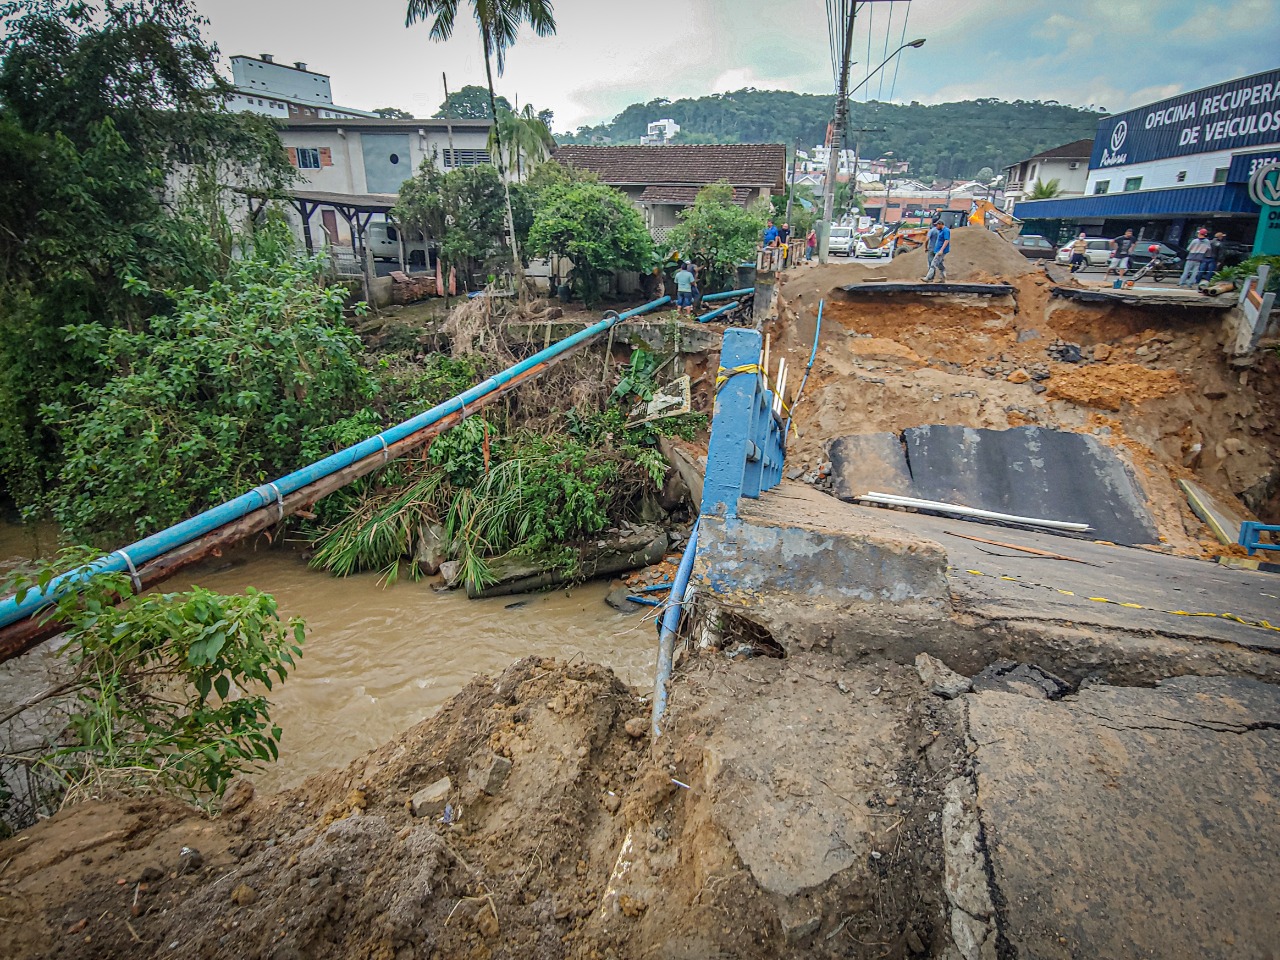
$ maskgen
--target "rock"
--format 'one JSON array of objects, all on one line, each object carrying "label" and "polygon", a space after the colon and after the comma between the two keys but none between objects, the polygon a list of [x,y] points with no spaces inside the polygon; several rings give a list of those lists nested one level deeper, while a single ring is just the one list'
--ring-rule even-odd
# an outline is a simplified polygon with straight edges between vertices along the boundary
[{"label": "rock", "polygon": [[447,803],[447,799],[452,789],[452,783],[448,777],[443,777],[438,780],[416,792],[409,801],[410,811],[414,817],[436,818],[443,815]]},{"label": "rock", "polygon": [[1100,362],[1105,361],[1110,358],[1113,349],[1109,344],[1103,343],[1099,343],[1094,346],[1093,351],[1093,360]]},{"label": "rock", "polygon": [[452,588],[456,588],[460,583],[462,565],[460,561],[445,561],[440,564],[438,573],[444,578],[447,585]]},{"label": "rock", "polygon": [[925,953],[925,947],[919,936],[912,926],[908,925],[906,929],[904,939],[909,950],[914,954],[921,954]]},{"label": "rock", "polygon": [[252,781],[245,778],[237,778],[230,786],[223,797],[220,809],[221,814],[225,815],[237,811],[252,801],[255,789]]},{"label": "rock", "polygon": [[972,679],[972,689],[976,692],[994,692],[1011,693],[1038,699],[1057,700],[1070,691],[1069,686],[1059,678],[1034,665],[1022,664],[1007,660],[993,662]]},{"label": "rock", "polygon": [[1036,394],[1042,394],[1046,392],[1048,388],[1043,383],[1033,382],[1031,386],[1032,392]]},{"label": "rock", "polygon": [[629,600],[631,596],[637,595],[633,589],[626,587],[622,587],[611,591],[606,595],[605,603],[620,613],[631,615],[652,611],[652,607]]},{"label": "rock", "polygon": [[821,926],[821,913],[817,907],[802,898],[788,898],[777,909],[780,926],[786,942],[795,944],[813,935]]},{"label": "rock", "polygon": [[1138,347],[1135,351],[1135,355],[1138,357],[1145,358],[1151,355],[1152,350],[1145,344]]},{"label": "rock", "polygon": [[1010,382],[1016,384],[1020,384],[1028,382],[1031,378],[1029,373],[1024,368],[1017,368],[1007,375],[1006,379]]},{"label": "rock", "polygon": [[153,865],[148,865],[142,869],[138,877],[138,882],[145,883],[150,883],[162,879],[165,875],[165,871],[160,867]]},{"label": "rock", "polygon": [[626,894],[622,894],[618,900],[619,907],[624,915],[629,918],[638,918],[647,910],[648,906],[647,902],[638,898],[634,898]]},{"label": "rock", "polygon": [[490,796],[495,795],[501,790],[507,779],[512,767],[512,762],[508,758],[495,754],[490,756],[488,763],[484,768],[478,782],[481,790]]},{"label": "rock", "polygon": [[1016,341],[1020,343],[1030,341],[1035,339],[1039,339],[1041,335],[1034,329],[1027,329],[1021,331],[1017,334]]},{"label": "rock", "polygon": [[611,814],[616,814],[620,808],[622,803],[621,798],[615,793],[610,792],[605,795],[603,803],[607,811]]},{"label": "rock", "polygon": [[185,846],[181,848],[179,856],[180,866],[178,872],[181,874],[190,873],[199,871],[203,866],[204,860],[203,856],[199,850],[191,847]]},{"label": "rock", "polygon": [[922,682],[929,687],[931,693],[947,699],[954,699],[972,689],[972,683],[968,678],[952,670],[940,660],[922,652],[915,659],[916,671]]},{"label": "rock", "polygon": [[799,479],[803,475],[804,471],[802,467],[793,467],[788,469],[785,475],[786,479],[793,480]]},{"label": "rock", "polygon": [[1225,440],[1221,443],[1228,454],[1241,454],[1245,449],[1245,444],[1238,438],[1232,437]]},{"label": "rock", "polygon": [[256,890],[245,883],[242,883],[232,890],[230,897],[232,903],[239,906],[249,905],[255,902],[258,898],[258,894]]},{"label": "rock", "polygon": [[1217,387],[1206,387],[1203,391],[1203,395],[1206,399],[1215,400],[1224,399],[1227,395],[1227,391]]},{"label": "rock", "polygon": [[626,721],[625,726],[626,733],[633,738],[640,739],[646,736],[649,730],[649,720],[642,717],[635,717]]},{"label": "rock", "polygon": [[445,531],[443,525],[436,523],[430,523],[419,528],[417,543],[414,559],[425,574],[431,577],[440,571],[442,563],[448,559],[448,554]]}]

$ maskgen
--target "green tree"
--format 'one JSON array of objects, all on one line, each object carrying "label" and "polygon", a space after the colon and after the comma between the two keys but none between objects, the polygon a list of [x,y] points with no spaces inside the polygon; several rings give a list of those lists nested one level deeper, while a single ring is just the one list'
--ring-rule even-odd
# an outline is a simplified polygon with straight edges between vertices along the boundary
[{"label": "green tree", "polygon": [[498,110],[512,111],[512,105],[508,99],[499,95],[491,100],[489,91],[486,87],[477,85],[467,85],[458,90],[450,92],[435,114],[435,118],[487,120],[493,117],[491,103],[496,102]]},{"label": "green tree", "polygon": [[505,159],[510,168],[514,168],[517,180],[522,179],[525,161],[536,164],[547,158],[555,146],[555,142],[547,126],[529,103],[518,113],[500,110],[498,121],[490,130],[488,147],[491,154],[495,154],[500,148],[500,144],[505,144],[507,154]]},{"label": "green tree", "polygon": [[[446,265],[456,267],[465,276],[488,271],[503,254],[503,241],[506,231],[504,189],[496,169],[488,164],[461,168],[445,172],[426,160],[417,175],[402,184],[394,214],[396,220],[408,227],[418,229],[437,246],[439,256]],[[518,191],[512,202],[521,210],[520,221],[527,226],[532,218],[527,197]]]},{"label": "green tree", "polygon": [[733,201],[733,187],[727,181],[703,187],[692,206],[679,214],[679,223],[671,232],[668,239],[672,246],[701,268],[704,277],[703,286],[706,291],[721,287],[732,277],[739,263],[753,259],[766,219],[764,212],[758,209],[745,209]]},{"label": "green tree", "polygon": [[1050,179],[1048,182],[1044,182],[1037,178],[1028,196],[1028,199],[1036,200],[1043,199],[1051,199],[1057,197],[1060,192],[1060,180],[1057,178]]},{"label": "green tree", "polygon": [[[270,118],[222,109],[229,86],[216,75],[217,52],[200,38],[200,21],[185,0],[137,0],[133,2],[56,2],[0,4],[0,220],[0,346],[0,492],[21,506],[37,504],[60,458],[60,437],[39,417],[42,404],[75,402],[79,390],[105,379],[93,346],[116,328],[141,329],[156,314],[173,309],[163,290],[211,283],[226,268],[231,252],[228,211],[232,185],[265,195],[277,193],[293,174]],[[146,281],[152,292],[144,296],[126,289],[120,280],[128,275]],[[66,326],[96,329],[95,337],[68,338]]]},{"label": "green tree", "polygon": [[540,256],[557,255],[569,258],[575,264],[570,278],[589,307],[598,301],[604,273],[620,270],[644,271],[652,264],[654,254],[652,241],[639,212],[623,193],[604,184],[584,181],[547,189],[541,196],[529,237],[530,248]]},{"label": "green tree", "polygon": [[[549,0],[471,0],[472,11],[481,36],[490,106],[489,117],[499,116],[494,89],[493,76],[495,64],[499,77],[504,72],[506,51],[515,42],[521,26],[527,21],[538,36],[554,35],[556,25]],[[459,8],[459,0],[408,0],[406,26],[431,18],[430,38],[437,41],[446,41],[451,37]],[[513,275],[520,298],[524,298],[523,273],[510,194],[506,192],[507,224],[513,267]],[[497,151],[494,157],[505,190],[507,181],[500,133],[496,143]]]},{"label": "green tree", "polygon": [[[105,330],[91,322],[65,327],[69,342],[95,358],[107,375],[101,383],[79,389],[78,404],[52,403],[41,411],[47,423],[61,433],[66,455],[51,500],[53,514],[68,534],[78,539],[129,538],[154,531],[302,465],[309,435],[363,405],[373,391],[369,377],[358,361],[360,342],[343,321],[342,292],[324,284],[319,261],[283,255],[279,243],[280,226],[259,241],[259,252],[235,263],[223,280],[170,293],[177,306],[171,315],[156,315],[144,328]],[[143,280],[128,281],[140,297],[151,294]]]},{"label": "green tree", "polygon": [[975,175],[974,179],[980,182],[985,183],[989,182],[995,175],[993,168],[989,166],[982,166]]},{"label": "green tree", "polygon": [[392,107],[375,108],[373,112],[383,119],[403,119],[408,120],[415,119],[413,114],[400,108]]}]

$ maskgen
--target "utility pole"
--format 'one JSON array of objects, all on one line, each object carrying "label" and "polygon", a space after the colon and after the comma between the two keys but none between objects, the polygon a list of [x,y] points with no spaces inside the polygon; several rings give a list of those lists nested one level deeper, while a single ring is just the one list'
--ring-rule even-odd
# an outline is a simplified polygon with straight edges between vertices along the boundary
[{"label": "utility pole", "polygon": [[445,95],[445,116],[448,136],[449,150],[449,157],[450,163],[442,165],[442,169],[446,169],[457,166],[457,155],[454,147],[453,130],[451,120],[451,108],[449,102],[449,93],[446,74],[442,71],[442,79]]},{"label": "utility pole", "polygon": [[848,80],[850,64],[849,58],[858,3],[851,2],[848,19],[846,23],[840,55],[840,69],[837,87],[837,99],[830,147],[828,151],[827,171],[824,180],[824,210],[819,233],[819,263],[828,263],[830,228],[833,209],[835,188],[842,149],[842,135],[847,112]]}]

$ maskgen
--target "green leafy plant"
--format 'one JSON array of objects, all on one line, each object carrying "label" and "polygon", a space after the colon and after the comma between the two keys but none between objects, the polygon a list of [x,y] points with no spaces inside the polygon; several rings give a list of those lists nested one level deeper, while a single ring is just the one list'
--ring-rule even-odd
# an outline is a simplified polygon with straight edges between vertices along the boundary
[{"label": "green leafy plant", "polygon": [[1061,189],[1060,178],[1053,178],[1046,182],[1037,179],[1032,186],[1032,188],[1028,194],[1028,199],[1032,200],[1051,199],[1059,195]]},{"label": "green leafy plant", "polygon": [[672,246],[701,269],[703,287],[707,292],[724,285],[733,275],[739,263],[754,259],[756,247],[765,224],[766,214],[758,209],[746,209],[734,202],[733,186],[723,181],[700,189],[693,206],[679,214],[679,224],[670,232],[668,239]]},{"label": "green leafy plant", "polygon": [[1265,265],[1270,267],[1266,288],[1267,293],[1280,291],[1280,256],[1272,255],[1256,255],[1232,267],[1227,267],[1217,271],[1211,278],[1212,282],[1232,281],[1240,285],[1249,277],[1257,273],[1259,267]]},{"label": "green leafy plant", "polygon": [[[108,375],[104,383],[79,390],[79,402],[47,404],[42,415],[60,434],[67,454],[50,501],[54,515],[71,537],[132,536],[165,526],[301,465],[307,435],[354,411],[372,395],[372,380],[359,362],[360,341],[342,322],[342,294],[323,285],[317,260],[250,258],[234,263],[227,277],[204,289],[190,288],[172,293],[178,307],[172,315],[155,316],[144,329],[104,331],[92,323],[66,327],[68,340],[96,356]],[[150,290],[143,280],[131,279],[129,285],[144,297]]]},{"label": "green leafy plant", "polygon": [[281,728],[271,724],[265,692],[284,679],[301,655],[306,625],[298,618],[282,624],[274,597],[249,588],[244,595],[224,596],[199,587],[181,593],[132,595],[129,575],[96,571],[87,564],[96,551],[76,547],[33,575],[11,574],[4,587],[22,600],[31,589],[46,587],[55,571],[71,567],[88,577],[80,591],[65,593],[43,616],[67,625],[63,650],[73,676],[55,691],[73,698],[65,742],[38,760],[46,770],[57,770],[65,785],[112,776],[133,788],[153,783],[189,796],[220,795],[234,775],[277,758]]}]

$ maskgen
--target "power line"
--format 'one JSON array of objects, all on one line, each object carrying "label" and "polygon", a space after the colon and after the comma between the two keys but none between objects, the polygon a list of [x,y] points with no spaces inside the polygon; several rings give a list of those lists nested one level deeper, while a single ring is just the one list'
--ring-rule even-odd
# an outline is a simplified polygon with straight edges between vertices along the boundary
[{"label": "power line", "polygon": [[[902,32],[900,43],[905,43],[905,39],[910,12],[911,8],[909,0],[908,1],[906,11],[903,19]],[[890,101],[893,100],[896,87],[896,83],[900,61],[895,61],[893,80],[891,84]]]},{"label": "power line", "polygon": [[[885,30],[885,40],[882,55],[883,59],[887,59],[889,55],[889,46],[892,29],[895,0],[890,0],[888,21]],[[885,75],[882,71],[879,78],[879,82],[877,94],[877,101],[882,99]]]}]

